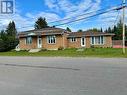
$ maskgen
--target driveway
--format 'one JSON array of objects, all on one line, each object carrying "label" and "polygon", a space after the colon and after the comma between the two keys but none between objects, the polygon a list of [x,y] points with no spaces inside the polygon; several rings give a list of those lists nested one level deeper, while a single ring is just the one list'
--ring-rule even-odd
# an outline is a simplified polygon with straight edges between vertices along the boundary
[{"label": "driveway", "polygon": [[127,95],[127,59],[123,58],[74,58],[54,57],[55,58],[47,57],[0,57],[0,95]]}]

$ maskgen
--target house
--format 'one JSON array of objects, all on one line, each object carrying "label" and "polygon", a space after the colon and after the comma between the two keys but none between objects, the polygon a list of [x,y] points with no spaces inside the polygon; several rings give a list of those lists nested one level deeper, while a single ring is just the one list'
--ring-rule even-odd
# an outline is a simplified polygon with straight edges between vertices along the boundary
[{"label": "house", "polygon": [[27,49],[27,50],[40,48],[44,48],[50,50],[56,50],[61,47],[66,48],[80,48],[84,47],[85,48],[89,48],[94,46],[95,47],[112,47],[112,36],[115,34],[109,33],[93,32],[88,31],[84,32],[69,32],[64,29],[58,28],[45,28],[43,29],[37,30],[33,30],[21,32],[19,34],[19,48],[22,49]]}]

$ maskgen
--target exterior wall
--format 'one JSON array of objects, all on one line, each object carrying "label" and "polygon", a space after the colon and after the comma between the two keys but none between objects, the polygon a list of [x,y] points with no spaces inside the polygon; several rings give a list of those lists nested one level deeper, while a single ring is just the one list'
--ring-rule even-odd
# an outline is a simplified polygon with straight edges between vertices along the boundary
[{"label": "exterior wall", "polygon": [[19,43],[19,48],[23,50],[25,49],[26,50],[33,49],[37,48],[37,37],[32,37],[32,44],[26,44],[26,38],[19,38],[20,42]]},{"label": "exterior wall", "polygon": [[86,37],[86,48],[90,48],[91,46],[91,38],[90,37]]},{"label": "exterior wall", "polygon": [[71,42],[69,38],[68,41],[68,47],[71,48],[80,48],[81,46],[81,38],[76,38],[76,42]]},{"label": "exterior wall", "polygon": [[[104,39],[104,44],[102,45],[92,45],[92,46],[97,47],[112,47],[112,37],[110,36],[105,36]],[[75,42],[70,42],[70,39],[68,39],[68,47],[71,48],[82,48],[81,43],[81,38],[75,38],[78,40]],[[86,41],[86,45],[85,48],[91,48],[91,41],[91,37],[85,37]]]},{"label": "exterior wall", "polygon": [[66,35],[55,35],[56,37],[56,43],[54,44],[49,44],[47,41],[47,36],[43,36],[42,39],[42,48],[44,48],[50,50],[56,50],[60,47],[67,48],[67,43],[66,38],[67,40]]},{"label": "exterior wall", "polygon": [[[71,42],[70,39],[67,39],[67,35],[66,33],[63,35],[56,35],[56,43],[54,44],[49,44],[47,41],[47,36],[42,36],[42,48],[48,49],[51,50],[56,50],[60,47],[67,48],[82,48],[81,43],[81,38],[76,38],[76,42]],[[30,44],[26,44],[26,38],[22,38],[18,39],[20,40],[19,48],[21,49],[25,49],[27,50],[31,49],[35,49],[38,48],[37,41],[37,37],[33,37],[32,40],[32,44],[28,45]],[[104,44],[102,45],[94,45],[94,47],[112,47],[112,37],[110,36],[105,36],[104,39]],[[86,39],[86,44],[85,48],[90,48],[91,46],[91,37],[85,37]]]},{"label": "exterior wall", "polygon": [[111,36],[107,36],[106,35],[105,40],[106,41],[104,47],[112,47],[113,46],[112,43],[112,37]]},{"label": "exterior wall", "polygon": [[[103,48],[112,47],[112,37],[111,36],[104,36],[104,44],[103,45],[92,45],[92,46],[94,46],[94,47],[103,47]],[[91,45],[90,45],[91,46]]]}]

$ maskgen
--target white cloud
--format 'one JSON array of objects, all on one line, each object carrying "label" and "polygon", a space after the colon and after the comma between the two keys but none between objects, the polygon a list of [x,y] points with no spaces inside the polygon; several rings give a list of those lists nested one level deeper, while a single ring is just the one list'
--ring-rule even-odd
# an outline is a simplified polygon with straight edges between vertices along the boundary
[{"label": "white cloud", "polygon": [[[69,20],[68,19],[66,20],[61,22],[61,23],[65,23],[69,21],[79,19],[81,18],[95,14],[97,13],[95,12],[101,8],[100,7],[101,0],[94,0],[94,3],[93,0],[80,0],[76,3],[75,4],[70,1],[72,0],[60,0],[56,2],[56,0],[45,0],[46,4],[49,8],[49,9],[53,9],[52,8],[55,7],[54,9],[57,9],[58,13],[61,13],[66,15],[61,19],[72,18]],[[89,12],[93,12],[92,14],[88,15],[84,15],[79,17],[76,16],[87,13]],[[78,21],[80,22],[76,22],[75,24],[80,23],[83,21]],[[53,10],[55,11],[57,10]],[[96,11],[94,12],[92,11]]]},{"label": "white cloud", "polygon": [[34,24],[38,17],[46,17],[46,18],[48,22],[60,19],[61,18],[57,15],[53,13],[41,12],[37,14],[28,13],[27,12],[25,16],[22,16],[18,13],[11,15],[6,14],[5,16],[5,14],[1,14],[0,17],[0,24],[1,24],[0,28],[1,30],[6,28],[9,22],[11,21],[15,21],[17,29],[20,31],[29,30],[30,29],[34,29]]},{"label": "white cloud", "polygon": [[[112,27],[116,24],[117,24],[117,23],[122,17],[122,10],[119,12],[116,11],[115,13],[115,11],[109,12],[99,16],[97,20],[99,24],[100,22],[103,28],[108,28],[109,26]],[[125,17],[125,22],[127,25],[127,15]],[[127,11],[126,9],[125,14],[127,14]]]},{"label": "white cloud", "polygon": [[[21,28],[20,31],[26,30],[33,29],[33,26],[38,17],[46,17],[47,21],[50,22],[62,19],[71,18],[70,20],[74,20],[86,17],[92,15],[96,14],[97,12],[97,10],[101,9],[100,3],[101,5],[101,0],[79,0],[74,3],[70,2],[74,0],[45,0],[45,5],[47,5],[49,9],[47,12],[28,13],[24,14],[24,16],[20,15],[21,13],[20,11],[16,9],[16,14],[12,15],[0,15],[0,19],[1,29],[6,26],[12,20],[14,20],[15,21],[18,28]],[[113,25],[114,22],[116,18],[117,14],[117,12],[110,12],[99,16],[98,18],[94,20],[100,27],[107,27]],[[92,23],[94,21],[91,19],[89,20],[84,20],[69,24],[61,26],[59,27],[66,28],[67,26],[71,27],[74,31],[78,30],[78,29],[74,27],[76,25],[82,28],[83,28],[83,26],[80,26],[84,24],[84,29],[86,29],[85,24],[88,24],[88,22]],[[78,15],[84,14],[89,12],[93,12],[93,13],[89,15],[85,15],[78,17]],[[69,20],[67,20],[60,23],[65,23],[69,21]],[[62,17],[61,19],[60,14],[64,15],[64,17]],[[56,24],[61,24],[59,23],[53,23]],[[22,28],[22,27],[26,27],[27,28]],[[126,9],[126,13],[127,15],[127,11]],[[127,20],[127,17],[126,15],[126,20]],[[91,26],[92,28],[92,25]],[[30,27],[27,27],[28,26]]]}]

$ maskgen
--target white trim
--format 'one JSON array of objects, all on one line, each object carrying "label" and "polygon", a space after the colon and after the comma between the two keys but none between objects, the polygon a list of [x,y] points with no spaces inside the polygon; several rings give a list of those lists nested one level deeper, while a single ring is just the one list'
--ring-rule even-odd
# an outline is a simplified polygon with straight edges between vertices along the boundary
[{"label": "white trim", "polygon": [[[37,48],[42,48],[42,38],[38,36],[37,39]],[[40,43],[41,40],[41,45]],[[39,42],[39,40],[40,40],[40,41]]]},{"label": "white trim", "polygon": [[[91,45],[98,45],[104,45],[105,41],[105,37],[103,36],[92,36],[92,37],[91,36]],[[99,42],[100,40],[100,44],[98,42],[98,44],[95,42],[95,37],[100,37]],[[92,44],[92,38],[93,37],[94,39],[94,43]],[[101,39],[102,41],[101,37],[103,37],[103,43],[101,43]]]},{"label": "white trim", "polygon": [[[56,36],[54,35],[49,35],[47,37],[47,44],[52,44],[56,44]],[[53,37],[51,36],[54,36],[55,40],[55,43],[50,43],[52,42],[49,43],[49,36],[50,38],[50,42],[52,38],[53,39]]]},{"label": "white trim", "polygon": [[[85,37],[82,37],[81,40],[81,46],[84,47],[86,46],[86,38]],[[84,46],[83,43],[83,39],[84,38]]]},{"label": "white trim", "polygon": [[[74,43],[73,42],[77,42],[77,38],[75,37],[71,37],[70,40],[70,42]],[[74,40],[75,38],[75,41]]]}]

